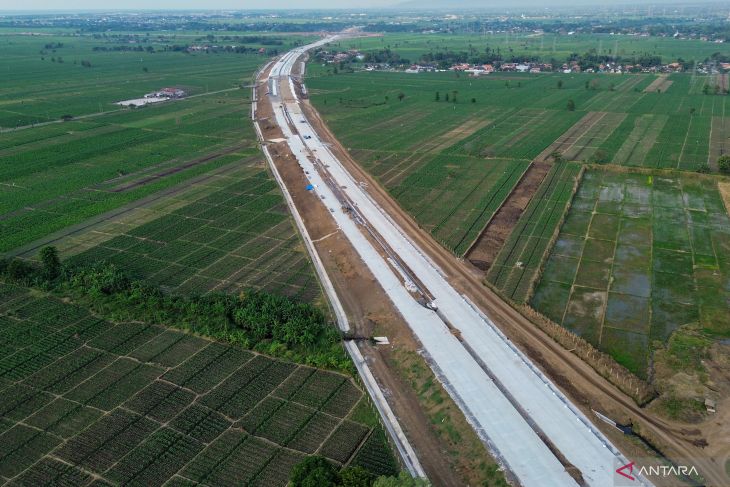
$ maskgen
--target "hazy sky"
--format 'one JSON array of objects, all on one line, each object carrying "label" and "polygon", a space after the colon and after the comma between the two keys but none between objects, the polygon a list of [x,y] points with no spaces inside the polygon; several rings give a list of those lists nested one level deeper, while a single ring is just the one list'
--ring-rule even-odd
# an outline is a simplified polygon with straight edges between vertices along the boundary
[{"label": "hazy sky", "polygon": [[45,10],[70,9],[77,10],[100,9],[107,10],[118,9],[242,9],[309,8],[352,8],[381,7],[400,3],[401,0],[392,1],[384,0],[270,0],[261,1],[241,0],[82,0],[0,0],[0,10]]},{"label": "hazy sky", "polygon": [[[548,2],[538,0],[422,0],[424,2],[403,0],[266,0],[262,1],[242,0],[0,0],[0,11],[15,10],[106,10],[124,9],[135,10],[207,10],[216,9],[237,10],[260,9],[293,9],[348,8],[353,9],[366,8],[391,7],[405,3],[410,7],[416,7],[421,4],[430,6],[438,5],[457,10],[459,5],[492,7],[517,8],[528,6],[538,6],[576,4],[584,6],[591,5],[621,4],[626,5],[646,4],[661,5],[665,3],[691,3],[692,0],[554,0]],[[717,2],[727,4],[728,0],[698,0],[703,3]]]}]

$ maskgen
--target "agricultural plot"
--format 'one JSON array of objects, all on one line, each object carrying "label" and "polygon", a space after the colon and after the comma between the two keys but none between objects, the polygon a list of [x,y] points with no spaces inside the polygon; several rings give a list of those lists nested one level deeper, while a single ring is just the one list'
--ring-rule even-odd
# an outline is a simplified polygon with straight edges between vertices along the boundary
[{"label": "agricultural plot", "polygon": [[[66,35],[39,27],[37,37],[4,30],[0,56],[14,67],[0,79],[0,198],[0,252],[7,252],[50,234],[240,159],[258,153],[250,120],[250,90],[241,87],[269,57],[257,53],[260,46],[248,44],[245,52],[190,52],[182,46],[170,48],[181,40],[167,34]],[[123,110],[114,102],[137,98],[168,86],[184,89],[187,98]],[[295,36],[276,36],[282,50],[302,39]]]},{"label": "agricultural plot", "polygon": [[690,82],[690,93],[695,94],[704,94],[705,92],[721,94],[728,94],[728,77],[727,73],[701,74],[694,73]]},{"label": "agricultural plot", "polygon": [[557,163],[550,170],[525,210],[487,273],[487,280],[509,298],[517,302],[524,302],[528,297],[541,266],[558,230],[567,206],[571,199],[582,168],[576,163]]},{"label": "agricultural plot", "polygon": [[495,159],[484,160],[475,158],[441,155],[432,160],[421,170],[410,175],[398,186],[391,190],[396,200],[445,246],[458,255],[462,255],[478,236],[482,229],[497,210],[530,164],[526,161]]},{"label": "agricultural plot", "polygon": [[515,112],[509,112],[495,121],[458,144],[451,147],[446,153],[453,154],[463,153],[487,158],[496,157],[509,157],[519,159],[532,160],[552,141],[569,128],[579,115],[553,110],[525,108]]},{"label": "agricultural plot", "polygon": [[554,153],[558,153],[566,160],[574,161],[593,162],[593,157],[607,138],[624,119],[627,114],[619,113],[597,112],[590,112],[585,115],[538,155],[537,161],[548,161]]},{"label": "agricultural plot", "polygon": [[66,130],[60,133],[56,124],[3,134],[4,148],[0,150],[0,183],[4,189],[0,194],[0,251],[8,251],[72,224],[115,208],[239,159],[256,153],[255,139],[248,120],[248,99],[240,91],[173,102],[167,105],[155,106],[62,125]]},{"label": "agricultural plot", "polygon": [[710,144],[708,164],[715,170],[718,170],[717,163],[718,159],[722,156],[730,153],[730,118],[720,117],[713,117],[711,124]]},{"label": "agricultural plot", "polygon": [[278,188],[258,159],[232,165],[206,177],[182,190],[108,220],[103,220],[89,228],[65,238],[58,243],[59,251],[73,263],[83,264],[102,260],[117,264],[135,276],[174,292],[185,293],[205,293],[213,290],[234,293],[249,288],[257,288],[311,302],[319,298],[320,290],[308,257],[299,239]]},{"label": "agricultural plot", "polygon": [[174,330],[137,323],[110,323],[90,315],[87,311],[49,297],[32,296],[28,290],[0,283],[0,315],[3,352],[0,361],[0,481],[18,485],[69,485],[128,484],[152,486],[184,480],[213,485],[285,486],[292,467],[308,454],[319,453],[339,465],[363,465],[385,475],[399,471],[380,426],[372,427],[359,421],[362,409],[369,409],[363,391],[347,376],[272,359],[252,352]]},{"label": "agricultural plot", "polygon": [[497,256],[487,275],[487,280],[509,298],[517,302],[522,302],[527,299],[541,265],[557,232],[565,210],[571,199],[581,171],[580,166],[573,163],[559,163],[552,167],[520,218],[517,224]]},{"label": "agricultural plot", "polygon": [[668,116],[664,115],[644,114],[640,115],[629,114],[604,143],[601,149],[606,156],[606,160],[601,162],[608,162],[609,152],[613,147],[618,147],[610,161],[612,164],[646,166],[648,154],[668,120]]},{"label": "agricultural plot", "polygon": [[[477,78],[447,73],[360,72],[332,74],[328,67],[310,63],[307,85],[311,100],[350,154],[383,185],[410,214],[443,245],[460,257],[473,244],[524,172],[527,161],[551,161],[556,151],[567,161],[599,163],[694,171],[709,163],[724,146],[727,96],[698,94],[691,89],[701,78],[686,74],[657,75],[543,74],[495,73]],[[407,35],[409,45],[390,46],[398,52],[418,52],[424,42]],[[350,43],[367,49],[379,41],[357,39]],[[429,40],[425,50],[442,49]],[[567,110],[568,100],[574,101],[575,111]]]},{"label": "agricultural plot", "polygon": [[651,84],[644,89],[644,92],[656,92],[660,93],[662,92],[666,92],[673,82],[673,81],[669,79],[669,74],[662,74],[657,77]]},{"label": "agricultural plot", "polygon": [[[493,157],[532,159],[580,117],[565,110],[567,100],[575,96],[573,89],[578,89],[579,80],[566,80],[566,89],[556,89],[554,75],[531,76],[515,74],[506,79],[499,76],[476,79],[444,73],[423,73],[418,75],[358,72],[352,74],[326,75],[319,66],[310,63],[309,74],[306,81],[312,102],[330,124],[340,140],[378,177],[385,180],[384,173],[393,168],[388,165],[382,169],[378,168],[391,153],[439,152],[451,147],[450,153],[465,155],[485,155]],[[595,92],[586,90],[586,96],[594,96]],[[405,96],[398,102],[400,92]],[[440,100],[434,99],[437,91]]]},{"label": "agricultural plot", "polygon": [[645,377],[653,341],[666,342],[672,332],[682,325],[699,322],[708,333],[726,335],[730,329],[730,320],[727,311],[730,300],[730,221],[714,179],[693,176],[669,177],[656,175],[589,171],[585,176],[546,264],[531,304],[542,313],[610,354],[633,372]]},{"label": "agricultural plot", "polygon": [[596,94],[580,103],[580,110],[599,112],[606,111],[629,111],[632,106],[644,98],[644,91],[655,79],[654,75],[629,75],[618,77],[608,75],[588,77],[584,78],[589,87],[585,91],[592,91]]},{"label": "agricultural plot", "polygon": [[[313,102],[331,124],[334,131],[353,156],[367,168],[414,218],[446,247],[461,256],[476,239],[525,171],[530,161],[580,118],[581,114],[550,108],[554,104],[564,104],[570,94],[554,87],[551,77],[516,77],[515,81],[454,79],[452,75],[435,74],[423,77],[386,73],[358,73],[354,75],[324,76],[319,67],[313,66],[314,75],[306,80]],[[434,90],[440,90],[441,100],[447,94],[464,100],[456,104],[434,101]],[[402,81],[400,86],[407,95],[402,102],[395,101],[398,91],[393,91],[394,81]],[[380,87],[387,93],[388,101],[380,97]],[[478,102],[470,103],[472,95]],[[525,108],[510,106],[511,102]],[[527,107],[531,101],[536,107]]]},{"label": "agricultural plot", "polygon": [[[59,120],[64,114],[76,117],[112,111],[119,108],[114,102],[139,98],[146,94],[169,86],[182,88],[190,95],[198,95],[237,87],[243,81],[248,81],[257,66],[265,63],[267,57],[258,54],[225,52],[211,53],[189,52],[185,49],[169,49],[174,44],[184,44],[196,42],[193,35],[184,40],[168,32],[150,33],[112,33],[102,37],[85,34],[64,35],[56,28],[45,29],[40,25],[33,30],[43,35],[30,36],[11,29],[2,29],[3,39],[8,40],[1,47],[3,58],[14,67],[6,71],[0,81],[0,129]],[[278,49],[287,49],[295,43],[307,39],[297,36],[267,35],[282,42]],[[249,42],[245,46],[257,50],[263,45]],[[242,44],[229,39],[228,44]],[[143,46],[138,49],[129,49],[130,46]],[[82,61],[88,62],[90,66],[83,66]]]}]

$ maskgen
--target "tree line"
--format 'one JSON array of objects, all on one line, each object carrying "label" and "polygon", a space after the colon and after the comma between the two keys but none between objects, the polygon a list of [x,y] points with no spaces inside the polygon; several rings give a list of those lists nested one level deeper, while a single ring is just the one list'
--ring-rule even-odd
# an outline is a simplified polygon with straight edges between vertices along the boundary
[{"label": "tree line", "polygon": [[339,370],[352,373],[354,368],[342,345],[342,335],[322,310],[308,303],[295,301],[287,297],[251,289],[237,295],[217,294],[184,296],[163,293],[159,288],[132,278],[118,266],[103,261],[79,266],[67,265],[61,262],[55,247],[44,247],[40,253],[40,264],[17,259],[0,259],[0,279],[10,282],[43,290],[72,300],[113,321],[141,321],[179,328],[243,346],[267,354],[314,366]]}]

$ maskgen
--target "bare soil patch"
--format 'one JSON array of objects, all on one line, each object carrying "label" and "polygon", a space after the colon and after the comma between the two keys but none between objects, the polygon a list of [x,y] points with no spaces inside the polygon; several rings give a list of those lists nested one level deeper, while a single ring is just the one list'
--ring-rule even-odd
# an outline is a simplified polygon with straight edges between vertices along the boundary
[{"label": "bare soil patch", "polygon": [[532,163],[516,186],[487,225],[466,255],[467,260],[476,267],[484,272],[488,270],[530,201],[552,166],[549,162],[541,161]]},{"label": "bare soil patch", "polygon": [[429,152],[439,152],[457,143],[490,124],[493,121],[489,120],[471,119],[449,131],[423,144],[422,148]]},{"label": "bare soil patch", "polygon": [[666,92],[673,82],[667,78],[670,76],[667,74],[662,74],[657,78],[648,86],[644,90],[645,93],[658,92]]},{"label": "bare soil patch", "polygon": [[726,209],[726,210],[730,216],[730,182],[722,181],[718,183],[718,188]]}]

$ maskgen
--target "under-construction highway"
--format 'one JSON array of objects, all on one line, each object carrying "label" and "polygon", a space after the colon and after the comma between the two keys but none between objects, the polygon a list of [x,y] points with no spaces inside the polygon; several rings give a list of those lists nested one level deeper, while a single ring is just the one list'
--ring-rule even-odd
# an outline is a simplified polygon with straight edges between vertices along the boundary
[{"label": "under-construction highway", "polygon": [[[332,41],[332,37],[293,50],[278,59],[268,72],[269,100],[272,106],[276,123],[283,134],[283,139],[274,143],[286,144],[295,158],[288,164],[298,164],[312,186],[315,194],[328,209],[332,218],[385,292],[420,343],[430,366],[495,457],[524,486],[576,485],[614,486],[615,468],[628,462],[618,450],[563,393],[502,334],[492,321],[464,296],[454,289],[442,271],[368,194],[366,187],[354,178],[320,138],[303,111],[291,72],[307,51]],[[639,479],[640,484],[650,485],[645,479]]]}]

